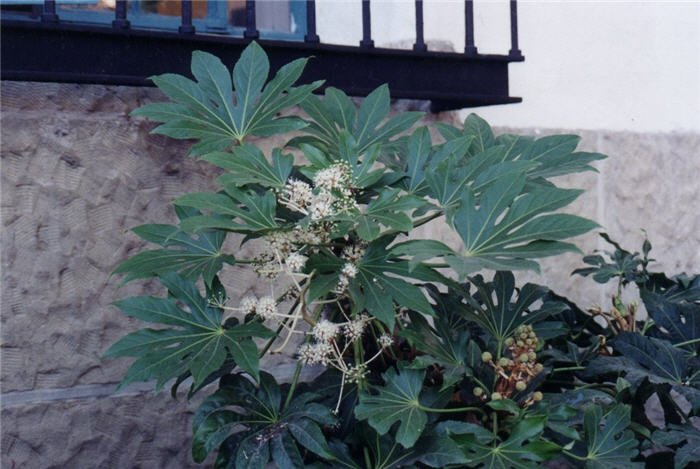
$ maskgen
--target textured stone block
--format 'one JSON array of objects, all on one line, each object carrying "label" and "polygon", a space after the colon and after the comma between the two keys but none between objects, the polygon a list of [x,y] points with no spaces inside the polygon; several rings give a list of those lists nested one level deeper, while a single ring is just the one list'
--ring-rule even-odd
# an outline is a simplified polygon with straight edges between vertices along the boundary
[{"label": "textured stone block", "polygon": [[168,467],[187,468],[204,467],[194,463],[191,458],[189,441],[192,415],[201,399],[196,396],[191,403],[184,400],[174,401],[165,391],[157,395],[148,393],[115,397],[29,404],[2,408],[3,430],[2,441],[3,467],[50,468],[155,468]]}]

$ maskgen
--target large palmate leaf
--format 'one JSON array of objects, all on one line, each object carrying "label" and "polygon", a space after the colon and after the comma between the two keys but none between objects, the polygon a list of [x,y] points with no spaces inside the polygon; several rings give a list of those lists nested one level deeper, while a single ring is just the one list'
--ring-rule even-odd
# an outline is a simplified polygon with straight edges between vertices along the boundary
[{"label": "large palmate leaf", "polygon": [[221,379],[219,389],[202,403],[196,412],[193,421],[194,440],[192,446],[193,460],[201,463],[211,451],[220,447],[234,468],[261,469],[266,467],[271,459],[279,469],[295,469],[304,466],[303,451],[307,450],[325,459],[335,460],[319,425],[334,425],[335,419],[328,408],[316,402],[321,397],[316,394],[306,393],[295,396],[285,408],[282,398],[290,386],[279,387],[272,375],[261,371],[259,387],[254,386],[252,382],[239,374],[226,376]]},{"label": "large palmate leaf", "polygon": [[355,407],[355,415],[358,419],[365,420],[381,435],[385,435],[396,422],[401,422],[396,433],[395,440],[405,447],[410,448],[416,441],[421,434],[428,420],[419,399],[425,374],[423,370],[402,369],[398,375],[392,367],[383,375],[386,385],[380,388],[377,395],[360,394],[360,404]]},{"label": "large palmate leaf", "polygon": [[595,405],[591,405],[585,409],[583,426],[584,430],[585,455],[582,456],[586,461],[586,467],[592,469],[627,468],[642,468],[644,464],[630,461],[638,454],[638,443],[632,431],[627,429],[630,424],[630,407],[619,404],[604,412],[602,407]]},{"label": "large palmate leaf", "polygon": [[541,467],[537,462],[549,459],[558,453],[558,446],[543,440],[540,437],[545,428],[546,416],[523,418],[513,428],[508,438],[502,441],[495,435],[478,425],[472,425],[468,427],[454,427],[449,429],[450,436],[459,446],[465,454],[469,467],[489,469],[525,469]]},{"label": "large palmate leaf", "polygon": [[249,144],[233,147],[232,153],[216,152],[205,155],[202,159],[230,172],[219,177],[216,182],[223,186],[229,185],[240,186],[251,184],[259,184],[269,188],[283,188],[292,170],[294,158],[292,154],[282,154],[280,149],[273,150],[272,157],[272,164],[270,164],[263,153],[258,147]]},{"label": "large palmate leaf", "polygon": [[539,272],[539,265],[531,259],[554,255],[569,251],[579,251],[575,246],[558,240],[582,234],[596,227],[596,223],[578,216],[566,214],[544,214],[570,204],[581,192],[550,187],[521,195],[524,185],[522,177],[515,173],[510,173],[495,181],[482,192],[478,207],[472,190],[468,189],[463,192],[460,205],[453,218],[453,227],[465,244],[459,254],[443,256],[450,266],[462,277],[484,268],[503,270],[531,269]]},{"label": "large palmate leaf", "polygon": [[343,441],[337,440],[331,440],[329,445],[336,459],[330,464],[317,463],[311,466],[305,466],[314,469],[334,469],[342,467],[356,469],[394,469],[406,467],[419,456],[417,448],[404,448],[395,441],[390,434],[384,435],[377,434],[372,427],[362,423],[354,422],[354,430],[351,436]]},{"label": "large palmate leaf", "polygon": [[644,376],[648,377],[651,382],[664,382],[680,386],[693,385],[697,387],[700,383],[700,362],[694,357],[689,358],[683,351],[666,341],[640,335],[635,333],[624,332],[617,336],[613,343],[613,348],[625,358],[635,362],[637,366],[627,370],[628,380],[635,381]]},{"label": "large palmate leaf", "polygon": [[447,389],[463,378],[468,372],[467,367],[481,363],[481,351],[474,341],[470,341],[469,332],[464,329],[453,329],[451,324],[443,320],[443,314],[436,314],[435,325],[431,326],[423,315],[410,313],[411,322],[399,333],[408,340],[411,345],[424,354],[417,356],[412,362],[409,368],[423,369],[433,365],[438,365],[442,372],[443,381],[441,390]]},{"label": "large palmate leaf", "polygon": [[276,198],[273,191],[269,190],[262,195],[252,192],[248,192],[238,189],[233,184],[225,187],[225,193],[193,193],[187,194],[175,200],[173,204],[209,211],[213,215],[194,216],[182,221],[180,226],[184,231],[193,232],[211,228],[241,232],[263,232],[278,227],[275,219],[276,207]]},{"label": "large palmate leaf", "polygon": [[500,271],[495,274],[492,282],[484,282],[480,275],[469,279],[476,286],[477,291],[473,298],[478,302],[470,301],[462,307],[460,312],[468,319],[477,323],[494,338],[501,343],[514,332],[517,327],[523,324],[534,324],[550,316],[560,312],[566,307],[559,302],[548,302],[535,309],[531,309],[532,304],[543,298],[548,292],[547,288],[529,283],[522,287],[515,297],[515,281],[513,273],[505,271]]},{"label": "large palmate leaf", "polygon": [[310,94],[301,104],[302,108],[313,120],[305,130],[313,135],[313,138],[305,137],[291,141],[299,143],[310,143],[330,154],[336,153],[341,145],[340,134],[345,130],[357,143],[358,154],[362,154],[375,144],[386,144],[391,138],[408,129],[422,117],[423,113],[419,112],[408,112],[402,113],[390,119],[381,126],[378,125],[388,116],[390,108],[390,99],[389,90],[386,85],[382,85],[367,96],[363,101],[358,110],[348,96],[342,91],[332,87],[326,88],[324,101]]},{"label": "large palmate leaf", "polygon": [[682,300],[674,301],[672,292],[668,295],[653,292],[642,287],[640,294],[649,315],[654,321],[657,327],[662,328],[664,332],[659,331],[660,335],[668,339],[677,346],[681,346],[691,354],[694,350],[696,357],[700,351],[700,302]]},{"label": "large palmate leaf", "polygon": [[386,248],[393,238],[389,236],[385,236],[374,241],[370,244],[364,257],[357,265],[358,273],[351,285],[358,285],[361,289],[362,299],[358,298],[358,294],[353,295],[355,300],[364,304],[368,312],[393,329],[396,311],[393,303],[429,315],[433,314],[432,307],[419,287],[391,275],[403,276],[427,280],[442,280],[442,276],[427,267],[417,268],[409,272],[407,261],[394,261],[390,252]]},{"label": "large palmate leaf", "polygon": [[[128,370],[120,386],[122,388],[133,382],[156,380],[156,390],[160,389],[167,381],[189,371],[193,375],[195,387],[224,364],[229,356],[241,368],[257,379],[258,375],[258,349],[251,337],[271,338],[275,334],[258,322],[240,324],[232,320],[224,327],[222,323],[222,310],[211,305],[207,298],[201,296],[195,285],[174,272],[160,274],[160,281],[168,290],[173,298],[160,298],[148,296],[132,297],[117,301],[115,305],[125,314],[147,322],[172,327],[156,329],[145,328],[125,336],[104,354],[108,357],[136,357],[137,359]],[[219,284],[211,294],[218,295],[222,292]],[[178,306],[178,302],[185,304],[187,311]]]},{"label": "large palmate leaf", "polygon": [[[167,249],[150,250],[142,252],[121,263],[113,273],[126,273],[122,285],[134,279],[150,277],[172,271],[178,272],[189,280],[195,280],[201,275],[207,286],[211,286],[214,278],[223,266],[224,262],[235,265],[235,256],[223,253],[221,249],[227,233],[221,230],[202,230],[196,237],[190,236],[175,226],[163,224],[150,224],[136,227],[131,231],[146,240],[160,245]],[[181,219],[200,215],[199,211],[176,210]]]},{"label": "large palmate leaf", "polygon": [[488,123],[475,114],[470,114],[465,120],[462,130],[449,125],[440,123],[435,125],[446,140],[451,140],[464,136],[472,138],[471,145],[468,150],[468,155],[475,155],[497,146],[503,147],[499,161],[528,161],[538,163],[528,168],[524,176],[533,181],[538,179],[585,171],[596,171],[589,163],[606,158],[603,154],[582,152],[574,152],[580,140],[577,135],[554,135],[535,139],[531,137],[506,134],[495,137]]},{"label": "large palmate leaf", "polygon": [[525,182],[517,172],[504,173],[492,182],[482,191],[478,201],[471,187],[461,187],[453,193],[451,188],[443,195],[445,203],[454,204],[454,197],[460,196],[459,204],[453,215],[448,219],[463,241],[463,248],[459,253],[435,240],[417,240],[406,243],[404,250],[406,254],[411,253],[423,260],[433,257],[442,257],[462,278],[481,269],[508,270],[529,269],[539,271],[539,265],[533,259],[555,255],[570,251],[579,252],[574,245],[558,241],[584,233],[597,226],[594,222],[574,215],[547,213],[567,205],[580,195],[580,191],[545,187],[523,194]]},{"label": "large palmate leaf", "polygon": [[363,240],[372,241],[380,236],[381,229],[380,225],[390,228],[389,232],[384,230],[383,234],[394,232],[408,232],[414,227],[411,218],[404,212],[421,206],[425,204],[423,200],[417,197],[410,195],[400,195],[400,189],[387,189],[380,192],[378,197],[370,202],[357,221],[357,233]]},{"label": "large palmate leaf", "polygon": [[229,148],[249,135],[267,136],[297,130],[306,126],[304,121],[296,117],[275,117],[280,111],[297,104],[307,98],[322,82],[291,88],[300,76],[308,59],[298,59],[280,68],[275,77],[264,87],[269,71],[269,62],[265,53],[257,43],[252,42],[243,52],[234,67],[233,76],[219,58],[206,52],[194,51],[192,58],[191,70],[196,82],[178,74],[167,74],[151,77],[154,83],[174,102],[149,104],[134,111],[134,115],[143,116],[164,123],[152,131],[180,139],[195,139],[200,140],[191,148],[190,155],[204,154]]}]

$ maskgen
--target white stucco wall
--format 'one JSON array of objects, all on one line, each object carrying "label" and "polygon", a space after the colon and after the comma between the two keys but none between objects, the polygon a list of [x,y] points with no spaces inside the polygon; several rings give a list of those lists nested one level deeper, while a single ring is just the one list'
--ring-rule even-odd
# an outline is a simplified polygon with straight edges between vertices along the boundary
[{"label": "white stucco wall", "polygon": [[[524,97],[523,104],[480,108],[476,112],[498,125],[520,127],[623,130],[643,132],[700,131],[700,1],[572,1],[562,2],[521,0],[518,4],[519,11],[520,47],[526,57],[525,63],[510,65],[511,95]],[[414,3],[410,0],[372,0],[372,32],[377,47],[400,43],[408,47],[414,41]],[[357,44],[361,37],[361,7],[359,1],[343,0],[317,0],[319,33],[324,43]],[[480,53],[506,53],[509,48],[508,2],[504,0],[475,0],[475,41]],[[458,52],[464,48],[464,3],[460,0],[425,0],[425,40],[450,41]]]}]

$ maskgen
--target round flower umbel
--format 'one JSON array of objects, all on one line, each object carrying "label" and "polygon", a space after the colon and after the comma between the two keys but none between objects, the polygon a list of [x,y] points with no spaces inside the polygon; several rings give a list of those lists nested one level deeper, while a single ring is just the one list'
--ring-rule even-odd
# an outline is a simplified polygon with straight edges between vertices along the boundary
[{"label": "round flower umbel", "polygon": [[304,267],[306,263],[307,259],[304,255],[297,253],[291,253],[287,258],[285,262],[287,266],[291,272],[300,272]]},{"label": "round flower umbel", "polygon": [[294,179],[289,179],[281,193],[281,198],[290,209],[297,211],[304,211],[311,202],[312,192],[312,188],[308,183]]},{"label": "round flower umbel", "polygon": [[343,333],[347,341],[353,342],[361,338],[367,325],[370,320],[367,315],[363,314],[352,320],[347,323],[343,328]]},{"label": "round flower umbel", "polygon": [[258,300],[257,298],[251,296],[247,296],[241,300],[240,307],[241,311],[245,314],[255,313],[257,308]]},{"label": "round flower umbel", "polygon": [[313,327],[311,332],[314,338],[319,342],[328,342],[335,338],[339,334],[340,330],[340,326],[327,320],[319,320]]},{"label": "round flower umbel", "polygon": [[255,310],[260,317],[265,320],[272,319],[278,314],[278,310],[276,300],[271,297],[263,297],[258,300]]}]

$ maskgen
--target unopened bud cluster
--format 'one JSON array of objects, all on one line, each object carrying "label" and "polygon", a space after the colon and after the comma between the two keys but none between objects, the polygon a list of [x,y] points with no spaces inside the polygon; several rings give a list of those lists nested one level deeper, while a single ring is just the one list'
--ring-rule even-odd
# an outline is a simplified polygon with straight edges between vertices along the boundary
[{"label": "unopened bud cluster", "polygon": [[635,332],[636,328],[636,320],[637,304],[633,302],[626,306],[617,296],[613,296],[612,299],[613,306],[609,312],[605,311],[599,306],[587,310],[594,315],[602,318],[616,334],[623,331]]},{"label": "unopened bud cluster", "polygon": [[[505,344],[510,354],[510,358],[505,357],[495,360],[492,354],[487,351],[482,354],[482,361],[494,368],[497,376],[496,384],[490,398],[492,400],[499,400],[511,397],[514,393],[525,391],[530,380],[544,369],[542,364],[538,363],[536,351],[539,341],[531,326],[527,325],[521,325],[515,331],[512,337],[506,339]],[[542,393],[536,392],[523,402],[526,406],[542,399]],[[474,388],[474,395],[484,400],[489,400],[482,388]]]}]

